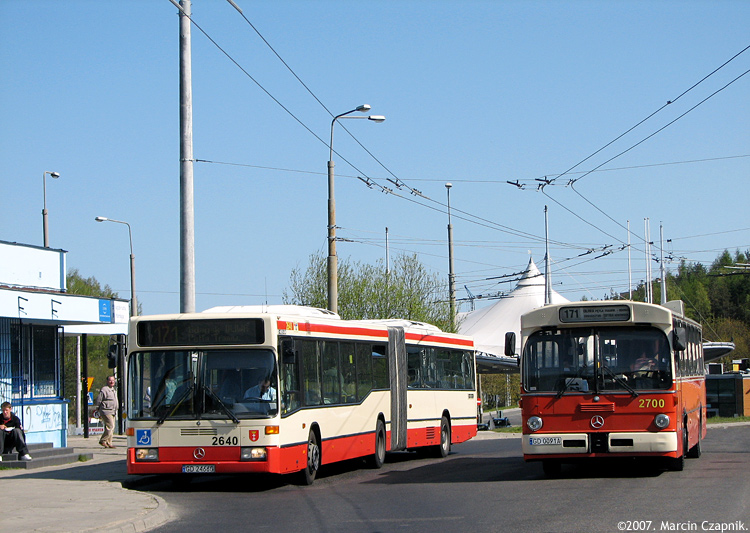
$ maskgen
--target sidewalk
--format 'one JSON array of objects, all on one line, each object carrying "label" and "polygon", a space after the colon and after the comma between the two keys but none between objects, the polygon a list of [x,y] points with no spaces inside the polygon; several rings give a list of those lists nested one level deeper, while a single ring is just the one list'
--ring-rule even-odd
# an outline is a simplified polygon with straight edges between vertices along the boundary
[{"label": "sidewalk", "polygon": [[158,496],[133,490],[123,489],[122,484],[127,478],[125,459],[126,447],[124,436],[114,436],[113,443],[116,449],[105,449],[98,445],[98,435],[86,439],[81,436],[69,436],[67,445],[79,453],[94,453],[94,459],[69,465],[48,467],[32,470],[6,469],[0,471],[3,487],[0,493],[0,506],[3,510],[3,521],[19,531],[66,532],[104,531],[109,532],[136,532],[147,531],[168,522],[171,517],[165,501]]}]

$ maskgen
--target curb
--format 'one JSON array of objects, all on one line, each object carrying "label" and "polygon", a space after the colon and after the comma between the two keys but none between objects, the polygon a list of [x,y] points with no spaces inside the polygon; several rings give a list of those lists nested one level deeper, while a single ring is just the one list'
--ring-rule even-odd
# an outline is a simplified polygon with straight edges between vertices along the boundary
[{"label": "curb", "polygon": [[[155,507],[147,511],[141,516],[134,519],[132,518],[103,526],[82,530],[82,533],[97,531],[101,531],[107,533],[137,533],[149,531],[158,527],[168,522],[174,518],[165,500],[158,496],[137,491],[147,496],[152,500]],[[133,492],[132,490],[121,488],[124,491]]]}]

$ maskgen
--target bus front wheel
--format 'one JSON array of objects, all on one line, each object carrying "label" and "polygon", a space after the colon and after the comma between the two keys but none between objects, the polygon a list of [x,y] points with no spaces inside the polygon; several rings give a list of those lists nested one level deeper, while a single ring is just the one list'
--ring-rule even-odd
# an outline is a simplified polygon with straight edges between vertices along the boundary
[{"label": "bus front wheel", "polygon": [[682,443],[682,447],[681,452],[679,457],[675,458],[668,458],[668,466],[669,470],[674,471],[683,471],[685,463],[685,458],[687,454],[688,446],[689,441],[688,436],[687,424],[684,422],[683,427],[682,436],[683,434]]},{"label": "bus front wheel", "polygon": [[302,470],[300,480],[303,485],[312,485],[315,479],[321,464],[321,453],[320,444],[317,435],[314,430],[311,429],[309,434],[307,446],[307,464],[306,469]]}]

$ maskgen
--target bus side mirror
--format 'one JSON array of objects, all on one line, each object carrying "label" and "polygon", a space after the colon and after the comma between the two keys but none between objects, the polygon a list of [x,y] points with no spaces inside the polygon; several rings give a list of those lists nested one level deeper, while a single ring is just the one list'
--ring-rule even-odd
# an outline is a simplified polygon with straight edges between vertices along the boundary
[{"label": "bus side mirror", "polygon": [[686,341],[686,329],[683,327],[677,327],[673,329],[673,346],[675,351],[685,351],[687,342]]},{"label": "bus side mirror", "polygon": [[504,354],[510,357],[515,356],[516,336],[515,332],[506,332],[505,337],[505,341]]},{"label": "bus side mirror", "polygon": [[284,340],[281,345],[282,357],[282,364],[295,364],[295,355],[293,346],[293,342],[290,340]]}]

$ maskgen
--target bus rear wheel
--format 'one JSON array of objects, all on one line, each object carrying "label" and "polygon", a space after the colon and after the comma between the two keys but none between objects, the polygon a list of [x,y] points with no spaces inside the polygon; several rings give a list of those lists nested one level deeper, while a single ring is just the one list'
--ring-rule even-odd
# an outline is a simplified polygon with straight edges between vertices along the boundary
[{"label": "bus rear wheel", "polygon": [[386,447],[386,433],[384,424],[382,420],[378,420],[376,427],[375,438],[375,452],[370,458],[370,466],[375,469],[378,469],[382,467],[385,461]]},{"label": "bus rear wheel", "polygon": [[698,441],[695,446],[689,449],[687,453],[687,458],[700,458],[702,452],[701,441],[701,437],[703,425],[702,416],[699,420],[698,431]]},{"label": "bus rear wheel", "polygon": [[451,448],[451,435],[450,426],[447,418],[444,415],[441,420],[440,431],[440,444],[434,447],[435,456],[441,458],[447,457],[449,455]]}]

